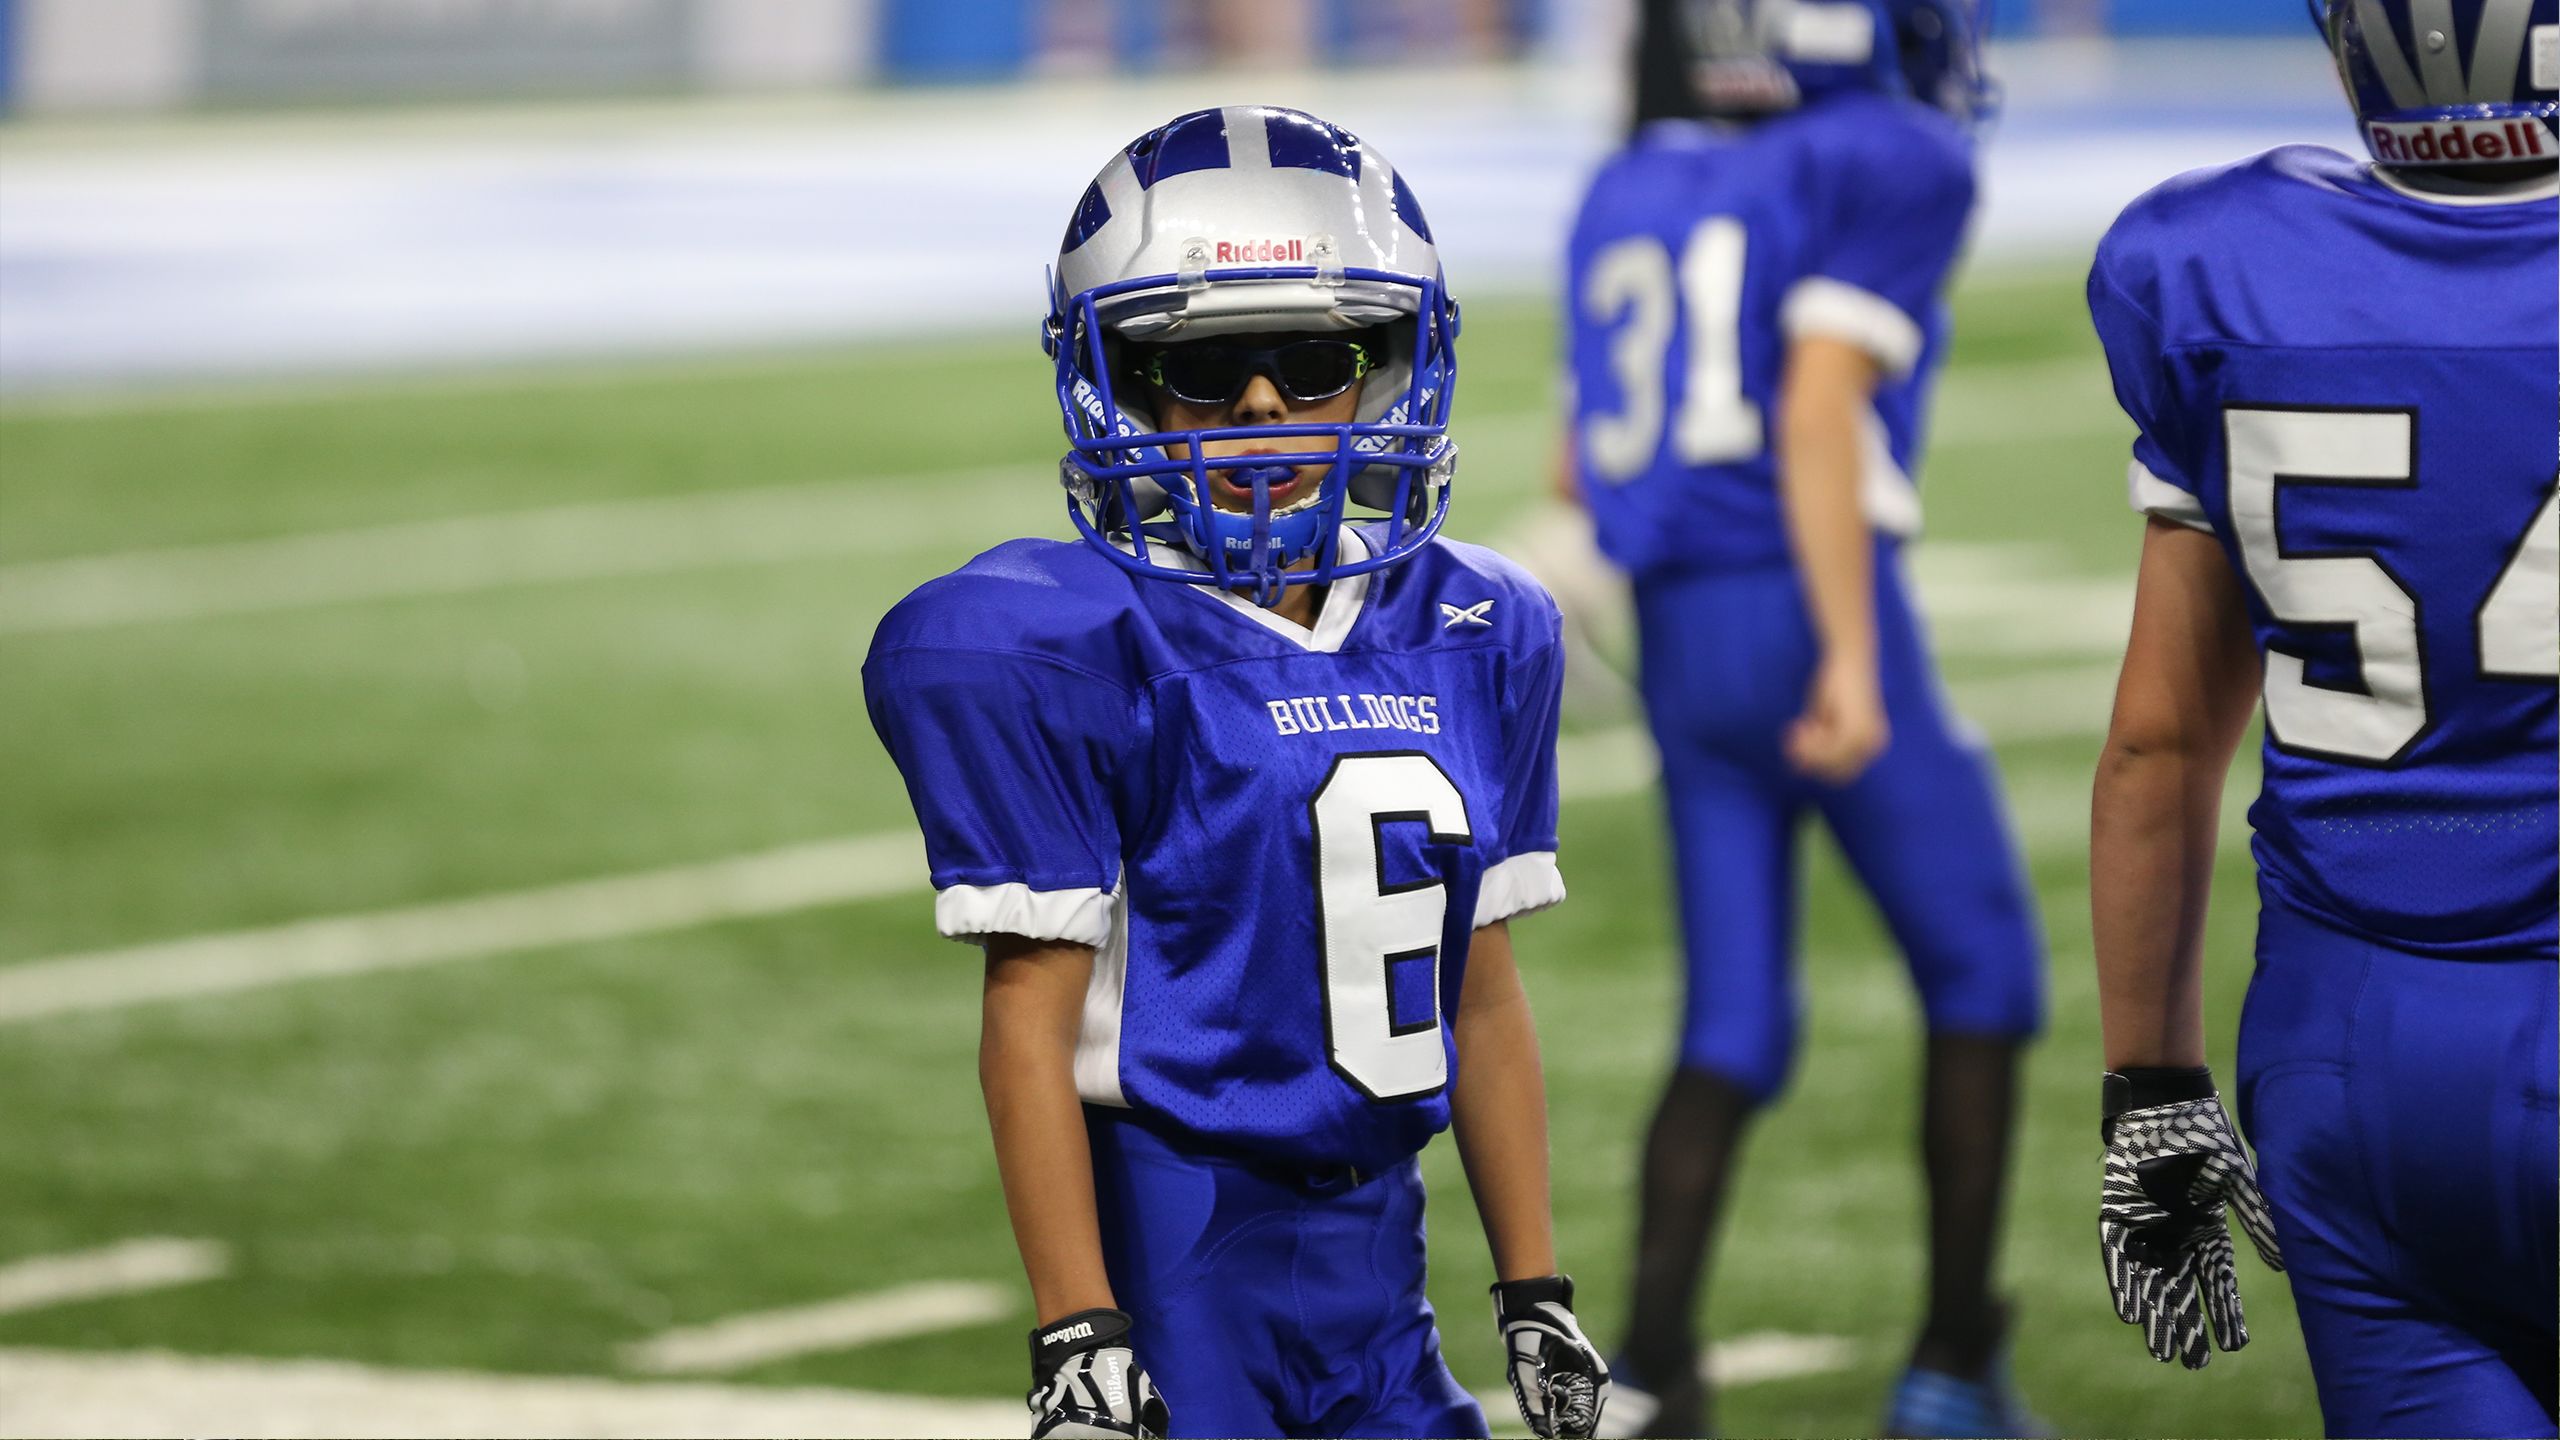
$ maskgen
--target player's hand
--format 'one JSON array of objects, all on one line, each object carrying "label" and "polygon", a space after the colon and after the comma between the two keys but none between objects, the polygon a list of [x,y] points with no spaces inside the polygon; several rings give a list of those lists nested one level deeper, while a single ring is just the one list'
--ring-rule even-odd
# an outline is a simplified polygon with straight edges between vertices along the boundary
[{"label": "player's hand", "polygon": [[1034,1381],[1026,1400],[1034,1416],[1032,1440],[1079,1440],[1083,1437],[1111,1437],[1115,1440],[1153,1440],[1168,1433],[1169,1409],[1136,1359],[1129,1343],[1132,1321],[1125,1313],[1110,1308],[1079,1311],[1030,1332]]},{"label": "player's hand", "polygon": [[2207,1320],[2222,1350],[2237,1351],[2248,1342],[2224,1209],[2230,1208],[2269,1269],[2284,1269],[2270,1214],[2247,1154],[2204,1069],[2138,1070],[2107,1076],[2100,1231],[2106,1276],[2120,1320],[2141,1326],[2153,1358],[2199,1370],[2209,1363]]},{"label": "player's hand", "polygon": [[1885,750],[1890,738],[1876,663],[1872,658],[1826,655],[1817,667],[1803,713],[1788,727],[1784,741],[1787,760],[1798,772],[1825,784],[1841,787],[1855,780]]},{"label": "player's hand", "polygon": [[1503,1338],[1507,1373],[1525,1422],[1539,1437],[1587,1437],[1593,1435],[1610,1392],[1610,1375],[1605,1363],[1580,1330],[1571,1309],[1573,1287],[1569,1276],[1553,1276],[1495,1284],[1492,1288],[1496,1320]]}]

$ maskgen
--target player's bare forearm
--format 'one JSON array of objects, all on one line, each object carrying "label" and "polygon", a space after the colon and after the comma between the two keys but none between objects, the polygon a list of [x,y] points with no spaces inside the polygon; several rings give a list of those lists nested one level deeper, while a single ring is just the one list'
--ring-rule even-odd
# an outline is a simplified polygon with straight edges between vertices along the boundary
[{"label": "player's bare forearm", "polygon": [[1525,1279],[1557,1274],[1550,1205],[1546,1099],[1538,1044],[1531,1012],[1515,963],[1506,923],[1475,930],[1454,1031],[1458,1060],[1457,1083],[1451,1097],[1452,1127],[1500,1280]]},{"label": "player's bare forearm", "polygon": [[996,935],[988,940],[979,1072],[1008,1210],[1041,1324],[1089,1308],[1117,1308],[1103,1264],[1088,1138],[1073,1075],[1073,1059],[1094,952],[1085,946]]},{"label": "player's bare forearm", "polygon": [[1871,536],[1862,504],[1863,435],[1879,368],[1869,353],[1844,341],[1814,335],[1790,343],[1780,402],[1778,466],[1787,533],[1820,648],[1804,710],[1783,736],[1786,756],[1793,769],[1826,785],[1845,785],[1856,779],[1890,742],[1879,668]]},{"label": "player's bare forearm", "polygon": [[2110,1068],[2200,1066],[2205,1064],[2201,991],[2202,936],[2214,859],[2223,779],[2256,700],[2260,663],[2240,593],[2219,546],[2211,535],[2155,519],[2146,532],[2132,630],[2093,790],[2091,842],[2091,904],[2106,1060]]},{"label": "player's bare forearm", "polygon": [[1777,462],[1786,529],[1824,655],[1858,657],[1872,663],[1876,648],[1871,535],[1862,504],[1862,438],[1867,408],[1878,382],[1877,364],[1867,352],[1845,341],[1816,336],[1793,341],[1789,346],[1780,402]]}]

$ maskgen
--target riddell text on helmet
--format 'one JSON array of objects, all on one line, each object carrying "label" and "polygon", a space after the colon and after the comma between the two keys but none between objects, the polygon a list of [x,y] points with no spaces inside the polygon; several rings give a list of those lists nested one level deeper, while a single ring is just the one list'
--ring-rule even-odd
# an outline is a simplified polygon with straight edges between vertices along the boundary
[{"label": "riddell text on helmet", "polygon": [[2371,121],[2367,127],[2373,155],[2384,164],[2480,164],[2551,159],[2559,150],[2542,121],[2527,119],[2418,122]]},{"label": "riddell text on helmet", "polygon": [[1220,264],[1291,263],[1304,262],[1307,242],[1301,239],[1217,242],[1214,247],[1214,262]]}]

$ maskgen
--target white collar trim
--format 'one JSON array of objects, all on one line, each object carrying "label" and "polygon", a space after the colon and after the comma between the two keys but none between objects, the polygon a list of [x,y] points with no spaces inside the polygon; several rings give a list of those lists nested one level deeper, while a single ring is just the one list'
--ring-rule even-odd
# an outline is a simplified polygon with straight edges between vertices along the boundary
[{"label": "white collar trim", "polygon": [[2399,194],[2428,203],[2464,208],[2508,205],[2550,200],[2560,195],[2560,172],[2519,188],[2489,189],[2455,192],[2416,187],[2398,179],[2383,165],[2367,165],[2366,170],[2381,184]]},{"label": "white collar trim", "polygon": [[[1185,586],[1214,603],[1219,603],[1310,652],[1335,653],[1340,650],[1363,611],[1376,571],[1334,580],[1310,630],[1255,604],[1244,595],[1209,585]],[[1194,571],[1205,571],[1206,565],[1178,547],[1150,539],[1150,557]],[[1368,546],[1348,523],[1338,530],[1339,561],[1356,561],[1370,557]],[[1120,549],[1132,549],[1128,542],[1119,541]]]}]

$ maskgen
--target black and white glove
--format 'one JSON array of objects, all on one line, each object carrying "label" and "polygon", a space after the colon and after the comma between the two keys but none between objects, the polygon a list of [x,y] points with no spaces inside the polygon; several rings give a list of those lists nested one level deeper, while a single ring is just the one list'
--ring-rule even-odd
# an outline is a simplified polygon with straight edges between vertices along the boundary
[{"label": "black and white glove", "polygon": [[2106,1143],[2099,1228],[2106,1275],[2119,1319],[2141,1327],[2153,1358],[2199,1370],[2209,1363],[2206,1318],[2221,1349],[2234,1352],[2248,1343],[2224,1208],[2228,1206],[2270,1270],[2284,1269],[2272,1221],[2246,1151],[2217,1096],[2208,1069],[2137,1069],[2105,1076],[2102,1132]]},{"label": "black and white glove", "polygon": [[1128,1341],[1133,1322],[1123,1311],[1097,1308],[1076,1312],[1030,1332],[1034,1381],[1026,1400],[1035,1417],[1031,1435],[1036,1440],[1084,1440],[1088,1437],[1113,1437],[1117,1440],[1158,1440],[1169,1428],[1169,1410],[1135,1357]]},{"label": "black and white glove", "polygon": [[1572,1308],[1573,1281],[1561,1275],[1500,1283],[1491,1286],[1496,1320],[1503,1338],[1507,1375],[1526,1424],[1538,1437],[1588,1437],[1594,1434],[1611,1389],[1608,1367],[1578,1327]]}]

